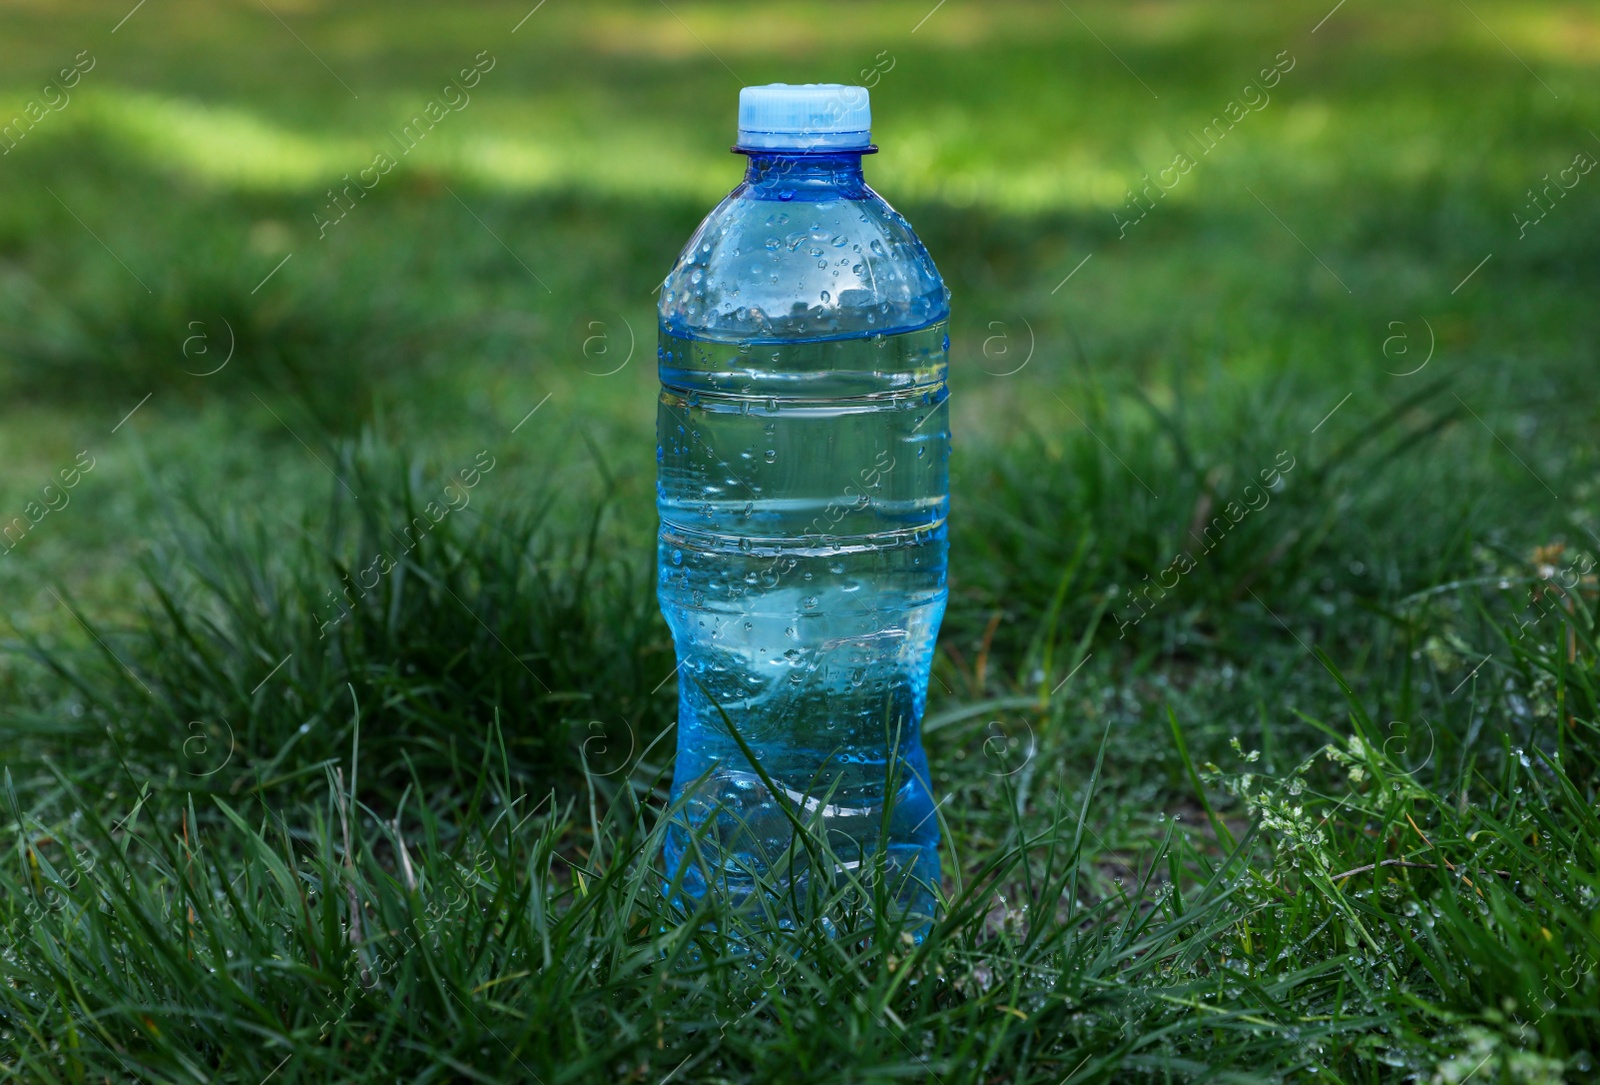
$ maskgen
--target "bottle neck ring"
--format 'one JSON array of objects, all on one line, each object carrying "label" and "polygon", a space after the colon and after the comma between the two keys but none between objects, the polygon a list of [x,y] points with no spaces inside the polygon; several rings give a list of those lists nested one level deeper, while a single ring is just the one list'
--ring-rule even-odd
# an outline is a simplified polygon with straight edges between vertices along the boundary
[{"label": "bottle neck ring", "polygon": [[745,182],[761,188],[784,183],[859,183],[863,181],[862,155],[875,152],[876,148],[825,152],[735,148],[736,152],[749,157]]}]

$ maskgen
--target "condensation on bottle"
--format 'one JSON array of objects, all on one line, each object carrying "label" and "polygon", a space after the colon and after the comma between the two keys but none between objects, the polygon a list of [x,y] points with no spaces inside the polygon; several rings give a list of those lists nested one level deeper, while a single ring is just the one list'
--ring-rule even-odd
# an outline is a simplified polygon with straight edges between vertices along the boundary
[{"label": "condensation on bottle", "polygon": [[817,849],[797,846],[795,819],[826,844],[822,879],[885,880],[900,906],[931,916],[939,880],[938,825],[920,733],[935,640],[946,603],[949,426],[947,396],[948,292],[908,222],[864,183],[863,156],[872,153],[868,93],[859,86],[778,84],[741,91],[738,152],[747,156],[746,178],[701,222],[662,287],[659,306],[658,500],[660,602],[675,642],[680,702],[666,868],[689,898],[715,893],[747,901],[761,880],[777,888],[814,878]]}]

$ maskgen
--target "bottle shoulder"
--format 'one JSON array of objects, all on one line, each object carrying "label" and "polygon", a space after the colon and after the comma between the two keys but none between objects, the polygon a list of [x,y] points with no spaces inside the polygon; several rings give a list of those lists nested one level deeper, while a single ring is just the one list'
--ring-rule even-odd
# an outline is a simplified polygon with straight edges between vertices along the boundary
[{"label": "bottle shoulder", "polygon": [[658,313],[663,331],[679,337],[731,342],[837,338],[891,333],[923,327],[948,318],[948,294],[930,255],[907,221],[863,182],[818,192],[742,184],[727,196],[700,224],[662,285]]}]

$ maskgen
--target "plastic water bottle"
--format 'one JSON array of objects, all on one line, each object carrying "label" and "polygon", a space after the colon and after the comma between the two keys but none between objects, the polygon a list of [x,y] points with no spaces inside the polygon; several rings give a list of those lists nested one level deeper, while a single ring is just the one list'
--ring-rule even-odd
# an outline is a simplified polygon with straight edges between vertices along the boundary
[{"label": "plastic water bottle", "polygon": [[823,888],[853,872],[866,883],[885,884],[899,906],[930,916],[939,875],[938,826],[920,734],[935,641],[946,603],[948,480],[948,293],[925,248],[905,220],[865,184],[861,157],[872,152],[868,93],[860,86],[775,84],[741,91],[737,151],[749,158],[744,180],[701,223],[663,285],[659,305],[658,505],[660,602],[672,632],[679,664],[680,707],[673,798],[683,802],[667,833],[666,864],[689,898],[712,892],[747,902],[758,878],[790,890],[814,877],[814,853],[796,842],[792,816],[825,842]]}]

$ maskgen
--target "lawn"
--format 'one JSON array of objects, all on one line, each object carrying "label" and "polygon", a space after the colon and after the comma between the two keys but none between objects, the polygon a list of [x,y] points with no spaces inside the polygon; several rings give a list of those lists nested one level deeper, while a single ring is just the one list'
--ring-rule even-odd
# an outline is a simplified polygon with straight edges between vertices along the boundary
[{"label": "lawn", "polygon": [[[1585,1082],[1600,1076],[1600,395],[1600,16],[1591,4],[1494,0],[919,3],[342,4],[25,3],[0,9],[0,751],[9,834],[0,863],[0,1078],[28,1082],[592,1081],[675,1082]],[[654,290],[698,220],[741,174],[729,153],[738,87],[774,81],[870,84],[878,145],[867,179],[915,224],[952,289],[952,586],[925,729],[944,835],[945,908],[929,930],[906,926],[860,881],[746,915],[664,893],[661,856],[677,697],[673,650],[654,598]],[[469,469],[478,482],[377,585],[346,595],[392,538]]]}]

